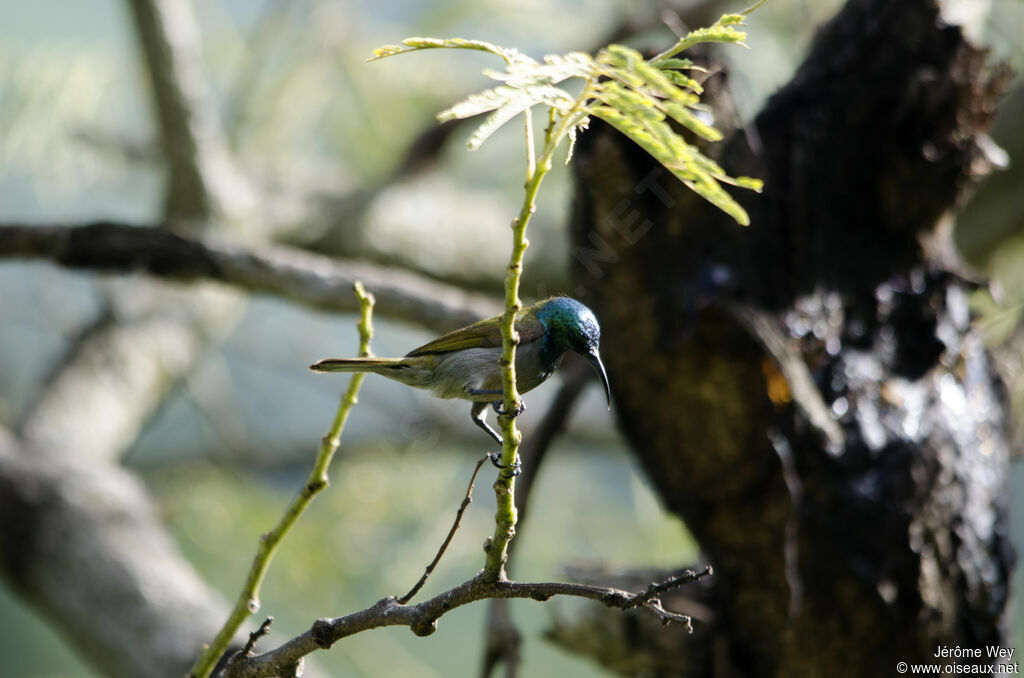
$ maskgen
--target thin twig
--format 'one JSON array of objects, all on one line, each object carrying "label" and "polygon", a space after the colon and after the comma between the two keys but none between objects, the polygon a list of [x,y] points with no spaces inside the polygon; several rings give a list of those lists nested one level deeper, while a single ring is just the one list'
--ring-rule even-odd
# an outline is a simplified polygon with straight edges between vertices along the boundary
[{"label": "thin twig", "polygon": [[235,664],[241,658],[249,657],[253,656],[256,642],[261,638],[269,634],[270,628],[274,620],[274,616],[268,616],[258,629],[249,634],[249,638],[245,646],[234,653],[227,661],[225,665],[225,670]]},{"label": "thin twig", "polygon": [[242,651],[243,654],[247,655],[253,652],[256,642],[265,635],[269,634],[270,628],[274,620],[274,616],[268,616],[256,631],[250,633],[249,639]]},{"label": "thin twig", "polygon": [[698,580],[705,577],[713,575],[713,569],[711,565],[706,565],[703,570],[698,571],[690,569],[685,570],[681,573],[668,578],[664,581],[660,583],[652,583],[647,590],[642,593],[637,595],[635,606],[644,605],[661,594],[677,588],[683,584]]},{"label": "thin twig", "polygon": [[662,606],[660,599],[655,598],[647,603],[646,607],[656,612],[664,626],[674,622],[682,623],[686,629],[688,633],[693,633],[692,618],[688,615],[670,612],[665,610]]},{"label": "thin twig", "polygon": [[280,646],[263,654],[241,659],[234,665],[225,670],[224,678],[259,678],[279,675],[285,668],[294,666],[303,657],[319,649],[327,649],[340,639],[368,630],[388,626],[407,626],[419,637],[435,632],[439,618],[453,609],[487,598],[516,598],[546,601],[555,596],[569,596],[595,600],[609,607],[625,610],[643,607],[665,619],[684,621],[683,616],[665,612],[655,600],[662,593],[698,580],[712,573],[710,567],[700,571],[689,570],[635,594],[620,589],[583,584],[554,582],[538,583],[524,583],[507,580],[488,581],[485,572],[441,594],[415,605],[403,605],[392,597],[384,598],[369,608],[337,618],[316,620],[310,629]]},{"label": "thin twig", "polygon": [[[327,434],[323,438],[312,469],[299,493],[290,503],[276,526],[262,536],[245,583],[226,622],[211,644],[205,648],[190,672],[191,678],[207,678],[244,621],[259,609],[259,589],[278,546],[316,496],[328,486],[327,469],[339,445],[340,437],[349,414],[356,403],[359,389],[365,375],[358,373],[353,375],[348,387],[339,404],[335,417]],[[362,314],[358,326],[360,338],[360,356],[370,356],[369,346],[373,333],[372,323],[373,295],[367,293],[359,281],[353,287],[360,302]]]},{"label": "thin twig", "polygon": [[484,462],[491,458],[486,454],[477,462],[464,497],[457,511],[455,519],[447,535],[434,558],[426,568],[424,573],[419,580],[407,594],[398,599],[399,603],[406,604],[420,591],[445,553],[460,525],[463,516],[466,509],[472,501],[472,494],[477,476]]}]

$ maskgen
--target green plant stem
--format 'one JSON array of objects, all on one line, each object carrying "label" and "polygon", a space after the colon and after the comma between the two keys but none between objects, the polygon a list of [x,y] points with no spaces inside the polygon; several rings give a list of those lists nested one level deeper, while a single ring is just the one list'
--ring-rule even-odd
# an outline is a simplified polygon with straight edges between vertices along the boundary
[{"label": "green plant stem", "polygon": [[[261,536],[258,548],[242,590],[227,620],[210,645],[206,646],[190,672],[190,678],[208,678],[217,662],[224,653],[241,626],[249,616],[257,612],[260,606],[259,590],[274,554],[286,535],[318,494],[330,484],[327,472],[330,463],[339,445],[340,437],[350,412],[356,403],[359,389],[365,375],[358,373],[354,375],[341,399],[333,421],[327,434],[323,437],[313,466],[301,490],[286,508],[285,512],[275,527]],[[372,321],[373,295],[366,292],[358,280],[353,287],[360,303],[361,315],[358,325],[361,356],[370,356],[369,347],[373,332]]]},{"label": "green plant stem", "polygon": [[[502,351],[500,361],[503,383],[503,409],[507,414],[498,417],[503,440],[501,462],[504,467],[511,468],[517,459],[521,436],[511,415],[521,406],[515,378],[515,355],[519,337],[514,330],[515,316],[522,307],[519,291],[525,253],[529,243],[525,232],[536,207],[536,197],[544,178],[551,169],[553,156],[561,140],[567,136],[568,132],[586,116],[585,103],[590,97],[591,91],[588,85],[579,96],[574,107],[560,119],[552,132],[550,125],[546,134],[544,147],[532,171],[528,171],[523,204],[518,217],[512,222],[513,242],[505,283],[505,308],[501,319]],[[485,546],[486,556],[483,577],[488,582],[504,580],[508,544],[514,536],[517,519],[517,512],[514,500],[515,476],[507,470],[501,470],[494,484],[496,500],[495,531]],[[527,143],[529,150],[533,148],[532,125],[527,124]],[[532,149],[527,158],[533,158]]]},{"label": "green plant stem", "polygon": [[526,182],[529,182],[535,173],[536,169],[536,163],[532,113],[532,109],[528,109],[524,114],[524,126],[526,142]]}]

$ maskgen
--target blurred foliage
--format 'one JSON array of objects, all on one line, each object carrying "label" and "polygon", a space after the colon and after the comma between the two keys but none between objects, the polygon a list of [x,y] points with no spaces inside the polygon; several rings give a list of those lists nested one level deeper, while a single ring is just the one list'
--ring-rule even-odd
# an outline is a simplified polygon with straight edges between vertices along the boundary
[{"label": "blurred foliage", "polygon": [[110,86],[116,70],[108,56],[90,51],[42,46],[20,51],[0,44],[0,117],[4,122],[0,140],[0,182],[15,167],[32,176],[35,181],[55,189],[74,190],[80,185],[106,180],[115,169],[107,158],[82,152],[81,141],[67,135],[69,130],[81,130],[91,120],[99,116],[105,103],[103,94]]}]

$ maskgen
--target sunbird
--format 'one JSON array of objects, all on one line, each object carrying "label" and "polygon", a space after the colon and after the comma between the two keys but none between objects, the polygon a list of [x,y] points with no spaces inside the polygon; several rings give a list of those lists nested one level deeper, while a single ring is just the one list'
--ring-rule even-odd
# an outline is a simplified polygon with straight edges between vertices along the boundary
[{"label": "sunbird", "polygon": [[[503,439],[485,420],[488,403],[499,413],[503,392],[499,362],[502,346],[499,321],[501,316],[495,316],[443,335],[411,351],[401,358],[360,358],[322,359],[309,367],[316,372],[372,372],[416,388],[427,390],[437,397],[447,399],[455,398],[472,401],[471,414],[472,421],[501,445]],[[606,372],[599,355],[600,326],[593,312],[582,303],[564,296],[556,296],[522,309],[516,314],[515,327],[520,337],[515,359],[517,391],[526,393],[547,380],[559,365],[566,351],[578,353],[588,361],[601,379],[610,409],[610,389]]]}]

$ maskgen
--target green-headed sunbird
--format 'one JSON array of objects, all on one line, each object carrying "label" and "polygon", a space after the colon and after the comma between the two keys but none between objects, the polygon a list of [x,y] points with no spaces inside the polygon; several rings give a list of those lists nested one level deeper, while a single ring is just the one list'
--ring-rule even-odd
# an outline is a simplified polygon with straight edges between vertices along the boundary
[{"label": "green-headed sunbird", "polygon": [[[428,390],[441,399],[457,398],[472,401],[471,416],[473,421],[500,444],[502,437],[485,422],[486,408],[489,403],[498,412],[503,393],[499,361],[502,345],[499,323],[501,316],[495,316],[443,335],[399,358],[367,358],[323,359],[310,366],[311,370],[322,372],[372,372],[414,387]],[[568,297],[558,296],[543,300],[517,312],[515,326],[520,338],[516,353],[516,372],[517,388],[520,393],[528,392],[546,380],[559,365],[566,351],[576,352],[588,360],[601,379],[610,409],[610,389],[606,373],[599,355],[600,326],[593,312],[582,303]]]}]

